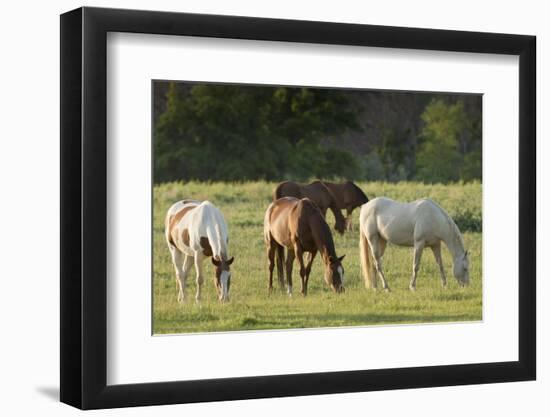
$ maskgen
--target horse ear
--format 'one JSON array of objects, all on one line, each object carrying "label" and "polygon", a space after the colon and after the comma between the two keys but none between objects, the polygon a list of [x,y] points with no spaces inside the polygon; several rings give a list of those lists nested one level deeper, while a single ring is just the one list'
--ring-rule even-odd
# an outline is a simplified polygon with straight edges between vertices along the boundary
[{"label": "horse ear", "polygon": [[468,255],[469,253],[469,250],[466,250],[464,255],[465,259]]},{"label": "horse ear", "polygon": [[220,261],[218,260],[213,256],[211,259],[213,264],[216,266],[219,266],[220,265]]},{"label": "horse ear", "polygon": [[345,254],[338,258],[339,261],[342,262],[342,261],[345,257],[346,255]]},{"label": "horse ear", "polygon": [[233,263],[234,259],[234,257],[232,257],[227,261],[227,265],[231,265]]}]

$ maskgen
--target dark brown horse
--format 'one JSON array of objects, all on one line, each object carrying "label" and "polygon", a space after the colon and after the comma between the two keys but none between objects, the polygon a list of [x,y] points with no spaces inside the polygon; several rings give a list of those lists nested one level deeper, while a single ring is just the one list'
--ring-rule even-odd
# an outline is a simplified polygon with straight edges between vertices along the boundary
[{"label": "dark brown horse", "polygon": [[[301,292],[305,297],[312,264],[317,252],[320,252],[324,265],[324,280],[336,293],[344,292],[344,271],[341,262],[345,256],[337,257],[331,232],[319,208],[308,198],[300,199],[289,197],[283,197],[271,203],[266,212],[264,223],[264,235],[269,263],[269,292],[273,290],[273,273],[276,258],[279,281],[283,286],[283,274],[284,249],[287,249],[286,267],[287,287],[288,294],[292,295],[292,270],[295,257],[299,260],[302,287]],[[304,264],[304,252],[312,253],[306,264]]]},{"label": "dark brown horse", "polygon": [[335,228],[339,233],[343,234],[345,230],[345,220],[338,206],[337,200],[335,196],[327,186],[323,182],[316,180],[309,184],[302,184],[290,181],[286,181],[279,184],[275,189],[273,195],[273,201],[274,201],[283,197],[308,198],[316,204],[321,211],[323,217],[326,217],[326,211],[330,208],[335,218]]},{"label": "dark brown horse", "polygon": [[333,183],[324,181],[324,183],[329,189],[335,197],[337,202],[338,208],[341,210],[346,210],[346,224],[348,230],[352,230],[352,213],[354,209],[368,202],[369,200],[365,193],[355,184],[350,181],[346,181],[343,183]]}]

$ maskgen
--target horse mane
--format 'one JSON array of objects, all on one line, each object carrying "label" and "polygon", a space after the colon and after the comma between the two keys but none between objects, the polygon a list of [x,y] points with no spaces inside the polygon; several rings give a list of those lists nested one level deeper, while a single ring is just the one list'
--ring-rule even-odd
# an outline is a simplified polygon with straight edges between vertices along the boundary
[{"label": "horse mane", "polygon": [[364,198],[365,203],[366,202],[370,201],[369,200],[367,196],[361,188],[357,186],[354,182],[348,180],[344,183],[350,185],[357,194],[362,198]]},{"label": "horse mane", "polygon": [[[321,212],[317,205],[307,198],[301,199],[301,201],[304,207],[311,212],[306,214],[309,222],[316,222],[319,227],[318,229],[311,227],[312,234],[315,240],[319,250],[322,254],[320,243],[324,243],[327,250],[327,254],[336,257],[336,253],[334,241],[331,230],[329,226],[323,217]],[[317,229],[321,235],[315,232]]]},{"label": "horse mane", "polygon": [[463,250],[465,250],[465,247],[463,237],[458,227],[454,221],[448,213],[440,206],[432,200],[430,200],[441,212],[447,220],[450,230],[454,232],[454,238],[455,242],[459,244],[459,247]]},{"label": "horse mane", "polygon": [[224,242],[222,239],[220,229],[218,222],[216,222],[214,226],[215,231],[218,245],[220,246],[219,249],[219,254],[218,256],[222,259],[224,259],[224,255],[227,256],[225,252],[227,251],[225,250],[223,250],[221,246],[222,246]]},{"label": "horse mane", "polygon": [[213,204],[208,201],[204,201],[201,205],[209,210],[214,222],[213,229],[214,227],[214,236],[212,236],[210,228],[207,228],[207,235],[210,245],[212,248],[213,256],[217,256],[221,259],[224,259],[224,256],[227,256],[227,248],[223,246],[225,246],[225,242],[221,236],[220,225],[219,223],[221,214],[217,208]]}]

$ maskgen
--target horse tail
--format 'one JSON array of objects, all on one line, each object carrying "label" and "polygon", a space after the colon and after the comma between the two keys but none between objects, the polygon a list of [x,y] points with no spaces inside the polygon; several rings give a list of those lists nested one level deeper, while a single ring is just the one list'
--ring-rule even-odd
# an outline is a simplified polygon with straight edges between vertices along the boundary
[{"label": "horse tail", "polygon": [[376,288],[376,272],[374,266],[374,260],[372,255],[372,251],[369,244],[365,234],[360,228],[360,239],[359,246],[361,266],[362,273],[366,288]]},{"label": "horse tail", "polygon": [[270,241],[270,220],[271,212],[273,207],[273,203],[271,203],[268,207],[265,213],[264,220],[264,241],[267,245]]}]

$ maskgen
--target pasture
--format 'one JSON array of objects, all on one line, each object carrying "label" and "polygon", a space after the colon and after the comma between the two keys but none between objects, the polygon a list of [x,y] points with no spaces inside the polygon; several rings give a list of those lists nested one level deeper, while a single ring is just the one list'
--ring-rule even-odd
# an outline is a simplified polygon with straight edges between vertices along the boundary
[{"label": "pasture", "polygon": [[[294,293],[291,298],[281,291],[276,291],[269,297],[267,289],[267,260],[263,238],[263,217],[276,183],[260,182],[235,183],[172,182],[155,186],[153,194],[153,328],[154,334],[247,330],[351,326],[416,323],[477,321],[482,319],[482,226],[481,220],[482,186],[479,182],[431,185],[413,182],[390,183],[374,182],[357,183],[370,198],[383,195],[397,200],[410,201],[427,196],[440,204],[454,219],[463,234],[466,248],[470,251],[470,287],[461,288],[452,275],[452,260],[447,248],[443,245],[443,258],[448,280],[447,288],[441,288],[438,269],[430,249],[424,252],[417,282],[417,291],[413,293],[408,288],[412,270],[412,248],[401,248],[389,244],[384,257],[384,266],[391,292],[366,290],[361,276],[358,246],[358,226],[359,208],[353,212],[354,230],[341,236],[334,231],[334,219],[331,212],[327,213],[327,220],[333,232],[337,255],[347,255],[344,260],[346,293],[336,295],[324,284],[320,256],[315,259],[309,283],[307,297],[302,297],[299,292],[300,284],[299,269],[295,263],[293,277]],[[174,271],[164,237],[164,216],[171,203],[184,198],[209,200],[221,210],[229,227],[229,252],[236,259],[231,267],[231,302],[224,304],[217,302],[213,266],[209,260],[204,262],[205,280],[201,304],[195,304],[195,271],[193,267],[188,277],[187,298],[185,304],[178,304]]]}]

